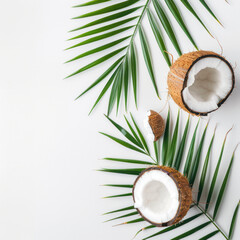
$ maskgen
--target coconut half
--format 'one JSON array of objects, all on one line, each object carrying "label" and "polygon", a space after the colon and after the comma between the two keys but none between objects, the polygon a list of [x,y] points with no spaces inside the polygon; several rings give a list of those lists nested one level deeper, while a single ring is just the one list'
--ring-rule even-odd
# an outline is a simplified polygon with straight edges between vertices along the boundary
[{"label": "coconut half", "polygon": [[169,226],[177,223],[185,216],[189,209],[192,202],[192,192],[188,180],[181,173],[174,169],[169,167],[159,166],[148,168],[141,173],[136,180],[134,184],[133,190],[133,194],[134,206],[142,217],[147,221],[156,226],[159,227]]},{"label": "coconut half", "polygon": [[164,120],[161,116],[161,115],[156,112],[152,110],[151,110],[147,112],[147,116],[144,120],[144,125],[148,133],[148,138],[152,141],[156,141],[163,135],[165,128],[165,124]]},{"label": "coconut half", "polygon": [[168,76],[168,84],[169,92],[173,99],[180,107],[189,112],[198,115],[205,115],[218,109],[227,99],[233,90],[235,83],[235,78],[233,69],[229,62],[221,56],[213,52],[205,51],[197,51],[182,55],[171,67]]}]

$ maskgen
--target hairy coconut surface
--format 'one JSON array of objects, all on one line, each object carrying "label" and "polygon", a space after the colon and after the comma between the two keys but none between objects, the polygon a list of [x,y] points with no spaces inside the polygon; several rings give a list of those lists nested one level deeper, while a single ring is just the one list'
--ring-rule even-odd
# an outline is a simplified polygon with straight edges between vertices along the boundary
[{"label": "hairy coconut surface", "polygon": [[148,136],[152,141],[156,141],[163,135],[165,128],[165,122],[161,115],[156,112],[152,110],[151,110],[147,112],[147,117],[144,121],[145,128],[146,128],[148,132]]},{"label": "hairy coconut surface", "polygon": [[224,103],[231,93],[235,84],[235,78],[233,68],[227,60],[221,56],[211,51],[202,51],[202,50],[185,54],[175,61],[171,67],[168,76],[168,86],[169,92],[175,102],[184,110],[196,115],[206,115],[211,112],[216,110]]},{"label": "hairy coconut surface", "polygon": [[189,209],[192,202],[192,191],[188,181],[186,177],[176,170],[172,168],[163,166],[155,166],[146,169],[139,175],[134,184],[133,191],[133,198],[135,207],[139,213],[145,220],[158,227],[161,227],[173,225],[177,223],[185,216]]}]

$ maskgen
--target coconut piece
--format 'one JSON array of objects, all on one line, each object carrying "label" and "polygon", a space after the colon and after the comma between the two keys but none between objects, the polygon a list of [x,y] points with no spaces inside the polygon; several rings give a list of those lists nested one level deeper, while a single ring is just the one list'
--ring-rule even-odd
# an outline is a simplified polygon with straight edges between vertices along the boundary
[{"label": "coconut piece", "polygon": [[152,224],[158,227],[162,227],[169,226],[173,225],[179,222],[186,214],[190,208],[190,206],[192,203],[192,191],[188,181],[186,177],[176,170],[172,168],[163,166],[157,166],[155,167],[150,167],[145,170],[139,175],[134,184],[133,189],[133,195],[134,205],[137,210],[142,217],[147,221]]},{"label": "coconut piece", "polygon": [[165,124],[164,120],[161,116],[161,115],[156,112],[152,110],[148,111],[146,119],[144,121],[145,128],[147,129],[148,133],[148,138],[152,141],[156,141],[163,135],[165,128]]},{"label": "coconut piece", "polygon": [[218,109],[226,100],[232,92],[235,84],[235,78],[233,69],[229,62],[224,58],[222,56],[210,51],[204,51],[191,52],[183,55],[177,60],[174,63],[171,67],[168,76],[168,86],[169,92],[174,101],[184,110],[196,115],[205,115]]}]

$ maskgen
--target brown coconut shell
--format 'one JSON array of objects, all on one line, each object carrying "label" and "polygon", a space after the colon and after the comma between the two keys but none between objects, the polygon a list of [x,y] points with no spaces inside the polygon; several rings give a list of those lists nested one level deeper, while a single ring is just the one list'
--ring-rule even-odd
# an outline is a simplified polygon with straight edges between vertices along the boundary
[{"label": "brown coconut shell", "polygon": [[163,135],[165,128],[165,122],[163,118],[162,119],[161,115],[156,112],[152,110],[150,110],[150,116],[148,118],[148,122],[151,128],[155,138],[154,141],[156,141]]},{"label": "brown coconut shell", "polygon": [[192,203],[192,190],[189,183],[187,178],[178,171],[170,167],[162,166],[153,166],[155,167],[150,167],[141,172],[141,173],[135,181],[132,192],[134,201],[135,203],[134,192],[135,186],[140,177],[147,172],[154,170],[157,170],[162,171],[169,175],[173,180],[176,184],[179,192],[179,205],[178,210],[174,218],[167,222],[161,223],[152,222],[152,221],[144,216],[138,208],[137,210],[142,217],[144,219],[150,223],[158,227],[163,227],[170,226],[176,224],[183,219],[183,218],[187,213],[189,210]]},{"label": "brown coconut shell", "polygon": [[177,105],[178,105],[184,110],[192,114],[205,116],[206,115],[211,112],[209,112],[199,113],[189,108],[187,104],[183,101],[182,93],[184,89],[187,85],[188,77],[189,72],[195,63],[204,58],[213,57],[218,58],[225,62],[229,67],[232,73],[232,88],[224,99],[223,99],[218,103],[218,107],[220,107],[226,100],[232,92],[235,85],[235,78],[233,69],[231,65],[225,58],[218,54],[211,51],[205,51],[201,50],[199,51],[192,52],[185,54],[184,54],[176,60],[170,68],[170,70],[168,74],[168,81],[167,79],[169,93]]}]

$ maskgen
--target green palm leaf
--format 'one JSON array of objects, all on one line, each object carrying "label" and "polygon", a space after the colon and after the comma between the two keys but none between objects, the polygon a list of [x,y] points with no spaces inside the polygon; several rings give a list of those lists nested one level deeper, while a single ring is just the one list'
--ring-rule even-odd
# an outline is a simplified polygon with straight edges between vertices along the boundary
[{"label": "green palm leaf", "polygon": [[162,165],[166,165],[167,161],[167,156],[169,145],[170,139],[169,141],[170,135],[170,109],[169,107],[168,112],[166,123],[163,139],[162,150]]},{"label": "green palm leaf", "polygon": [[165,0],[166,3],[168,7],[179,24],[180,26],[183,30],[195,48],[198,50],[198,48],[189,31],[183,20],[179,11],[173,0]]},{"label": "green palm leaf", "polygon": [[209,222],[206,222],[200,225],[199,226],[192,229],[176,237],[171,239],[172,240],[179,240],[189,236],[201,230],[207,226],[211,223],[211,221],[207,221]]},{"label": "green palm leaf", "polygon": [[200,240],[205,240],[209,239],[219,233],[219,231],[217,230],[215,231],[214,231],[199,239]]},{"label": "green palm leaf", "polygon": [[194,160],[191,165],[189,172],[189,181],[190,185],[194,186],[193,185],[195,181],[196,175],[197,174],[200,162],[201,155],[204,142],[205,138],[208,125],[209,124],[207,124],[203,133],[202,136],[197,152]]},{"label": "green palm leaf", "polygon": [[119,87],[121,84],[122,77],[123,65],[121,64],[120,68],[114,80],[114,83],[113,83],[109,99],[109,102],[108,107],[107,114],[108,116],[111,112],[117,99],[118,94],[117,94]]},{"label": "green palm leaf", "polygon": [[159,147],[160,141],[158,140],[159,141],[155,141],[153,142],[154,146],[154,150],[157,163],[158,166],[160,162],[160,158]]},{"label": "green palm leaf", "polygon": [[105,221],[105,222],[109,222],[114,220],[118,220],[119,219],[133,216],[138,214],[138,212],[136,211],[123,215],[119,216]]},{"label": "green palm leaf", "polygon": [[[158,236],[165,233],[176,229],[184,225],[189,223],[202,215],[202,213],[200,213],[186,219],[179,223],[172,226],[166,228],[150,236],[143,239],[144,240],[149,239],[153,237]],[[144,230],[156,227],[152,225],[151,226],[144,228]]]},{"label": "green palm leaf", "polygon": [[[121,3],[115,4],[101,9],[88,13],[84,14],[74,18],[75,19],[83,18],[88,17],[104,14],[118,10],[128,7],[134,4],[140,0],[132,0],[130,1],[125,1]],[[74,7],[79,7],[79,5],[78,5]]]},{"label": "green palm leaf", "polygon": [[[117,94],[116,92],[117,97],[116,101],[117,100],[116,114],[117,116],[119,108],[120,102],[120,100],[122,92],[123,87],[124,73],[124,64],[123,67],[122,67],[119,81],[117,89]],[[109,111],[108,116],[110,113]]]},{"label": "green palm leaf", "polygon": [[100,64],[108,60],[121,52],[125,49],[126,49],[126,47],[122,47],[124,48],[121,48],[108,54],[93,62],[81,68],[72,74],[67,77],[68,78],[83,72]]},{"label": "green palm leaf", "polygon": [[126,117],[125,115],[124,117],[126,122],[130,130],[138,143],[141,147],[141,148],[145,148],[144,147],[136,131],[135,131],[130,123]]},{"label": "green palm leaf", "polygon": [[[92,110],[88,113],[91,114],[91,113],[101,99],[105,94],[106,92],[112,84],[121,66],[121,63],[114,72],[112,76],[110,78],[107,83],[102,90],[99,96],[91,109]],[[101,81],[104,79],[99,80]]]},{"label": "green palm leaf", "polygon": [[144,147],[148,154],[150,154],[148,146],[146,141],[140,129],[134,119],[131,113],[130,112],[131,118],[136,129],[139,137],[140,137],[142,143]]},{"label": "green palm leaf", "polygon": [[123,81],[124,87],[125,105],[125,111],[127,111],[128,94],[129,86],[129,62],[128,57],[127,55],[124,63],[124,77]]},{"label": "green palm leaf", "polygon": [[101,169],[98,171],[113,173],[123,174],[132,175],[138,175],[146,168],[132,168],[128,169]]},{"label": "green palm leaf", "polygon": [[109,1],[113,1],[111,0],[93,0],[88,2],[75,6],[76,7],[81,7],[86,6],[93,5],[105,2]]},{"label": "green palm leaf", "polygon": [[129,26],[127,27],[126,27],[119,29],[109,32],[105,33],[101,35],[96,36],[83,41],[70,47],[65,50],[67,50],[82,46],[88,44],[96,42],[104,39],[109,38],[113,36],[121,33],[130,29],[134,27],[135,26]]},{"label": "green palm leaf", "polygon": [[209,163],[210,155],[213,144],[213,141],[215,137],[215,130],[211,140],[207,153],[204,164],[204,166],[203,166],[200,180],[198,193],[197,202],[199,202],[202,194],[203,188],[205,183],[206,175]]},{"label": "green palm leaf", "polygon": [[137,160],[129,159],[113,158],[105,158],[102,160],[106,160],[120,162],[134,164],[150,165],[154,164],[152,163],[147,161]]},{"label": "green palm leaf", "polygon": [[122,140],[114,137],[110,135],[100,132],[100,134],[104,135],[116,142],[125,147],[130,149],[141,153],[146,154],[145,152],[131,144],[129,144],[129,143]]},{"label": "green palm leaf", "polygon": [[153,68],[152,63],[150,51],[148,42],[147,41],[146,36],[143,29],[141,25],[140,25],[139,29],[140,43],[141,41],[142,50],[145,62],[151,79],[155,89],[155,91],[158,97],[159,97],[158,88],[157,89],[156,79],[155,77]]},{"label": "green palm leaf", "polygon": [[170,61],[169,56],[166,51],[167,51],[164,40],[163,39],[162,33],[161,33],[157,22],[154,16],[150,10],[148,8],[147,12],[149,21],[153,32],[155,36],[155,38],[162,53],[169,67],[171,66],[171,62]]},{"label": "green palm leaf", "polygon": [[133,185],[121,184],[104,184],[103,186],[111,187],[120,188],[133,188]]},{"label": "green palm leaf", "polygon": [[142,218],[138,218],[130,221],[128,221],[114,226],[118,226],[128,224],[132,224],[141,222],[146,221]]},{"label": "green palm leaf", "polygon": [[86,32],[78,35],[74,37],[69,39],[69,40],[73,40],[89,36],[100,33],[106,31],[110,30],[117,27],[125,24],[136,19],[137,17],[138,19],[138,16],[134,16],[136,17],[133,17],[126,19],[123,20],[112,24],[92,30]]},{"label": "green palm leaf", "polygon": [[205,0],[199,0],[202,4],[207,10],[215,19],[221,26],[223,24],[221,23],[213,12],[208,5]]},{"label": "green palm leaf", "polygon": [[229,177],[233,162],[234,159],[235,151],[234,152],[231,159],[230,163],[225,176],[223,182],[218,196],[217,199],[215,206],[213,215],[213,219],[215,219],[217,215],[220,205],[222,201],[223,195],[226,188],[226,187]]},{"label": "green palm leaf", "polygon": [[229,240],[231,240],[233,235],[234,229],[236,224],[236,220],[239,209],[240,201],[239,201],[235,209],[232,219],[229,231],[229,235],[228,236]]},{"label": "green palm leaf", "polygon": [[121,57],[102,74],[96,81],[92,84],[82,93],[74,100],[76,100],[82,96],[90,90],[95,86],[97,85],[105,79],[117,66],[121,61],[123,57]]},{"label": "green palm leaf", "polygon": [[89,22],[89,23],[82,26],[78,28],[71,30],[70,32],[78,31],[79,30],[94,26],[111,21],[124,17],[136,11],[142,7],[136,7],[134,8],[128,9],[128,10],[116,13],[117,14],[110,15],[106,17],[101,18],[94,21]]},{"label": "green palm leaf", "polygon": [[177,170],[179,170],[180,166],[182,162],[184,150],[187,137],[188,130],[189,126],[190,114],[187,121],[187,122],[185,126],[184,132],[178,149],[175,161],[173,167],[174,168]]},{"label": "green palm leaf", "polygon": [[172,167],[175,155],[175,153],[177,145],[178,135],[179,125],[180,113],[180,109],[178,112],[177,120],[176,122],[174,131],[173,136],[171,140],[171,144],[169,150],[168,148],[167,159],[167,165],[171,167]]},{"label": "green palm leaf", "polygon": [[220,167],[222,159],[225,146],[226,141],[227,139],[228,133],[229,133],[231,129],[230,129],[225,136],[222,146],[220,154],[216,168],[214,172],[214,173],[211,183],[207,199],[207,202],[205,207],[205,211],[207,212],[209,205],[210,202],[213,194],[214,189],[216,184],[216,179],[217,181],[218,174]]},{"label": "green palm leaf", "polygon": [[132,196],[132,193],[124,193],[126,194],[121,194],[115,195],[104,197],[105,199],[112,198],[119,198]]},{"label": "green palm leaf", "polygon": [[136,108],[137,106],[137,71],[136,56],[136,52],[135,47],[133,41],[130,46],[130,63],[131,69],[130,67],[132,80],[133,88],[134,97]]},{"label": "green palm leaf", "polygon": [[134,209],[134,206],[131,206],[123,208],[108,212],[107,212],[102,215],[106,215],[120,212],[132,210]]},{"label": "green palm leaf", "polygon": [[211,36],[212,36],[212,35],[208,29],[202,21],[191,5],[188,0],[181,0],[181,1],[185,6],[195,17],[201,24]]},{"label": "green palm leaf", "polygon": [[162,25],[164,28],[166,32],[174,46],[180,57],[182,54],[180,47],[175,36],[174,32],[170,23],[162,7],[158,1],[157,0],[153,0],[153,3],[157,14],[160,21],[161,21]]},{"label": "green palm leaf", "polygon": [[75,61],[84,57],[94,54],[98,52],[100,52],[110,48],[128,39],[131,36],[126,36],[128,37],[125,37],[115,41],[109,43],[101,46],[99,47],[86,52],[79,55],[66,62],[67,63],[74,61]]},{"label": "green palm leaf", "polygon": [[134,144],[141,148],[142,148],[142,144],[141,146],[136,139],[125,129],[118,124],[109,117],[105,115],[105,116],[118,130],[130,141]]},{"label": "green palm leaf", "polygon": [[185,164],[183,173],[184,173],[185,176],[189,176],[190,167],[192,162],[194,152],[195,144],[197,133],[198,128],[200,120],[200,118],[195,128],[195,130],[192,137],[191,143],[189,148],[188,153]]}]

